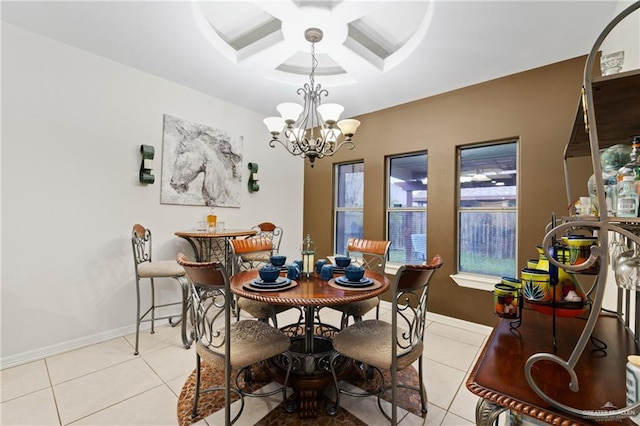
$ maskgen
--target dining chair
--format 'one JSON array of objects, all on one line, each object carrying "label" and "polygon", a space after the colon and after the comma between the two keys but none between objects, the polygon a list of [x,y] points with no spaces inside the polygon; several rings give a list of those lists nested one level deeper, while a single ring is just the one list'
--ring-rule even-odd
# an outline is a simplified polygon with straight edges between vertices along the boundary
[{"label": "dining chair", "polygon": [[280,244],[283,234],[283,229],[271,222],[263,222],[251,228],[257,231],[256,237],[263,237],[267,238],[271,240],[273,245],[273,253],[275,254],[279,253]]},{"label": "dining chair", "polygon": [[[134,224],[132,231],[132,243],[135,273],[137,304],[135,349],[133,355],[138,355],[140,324],[146,322],[151,321],[151,335],[154,331],[155,320],[168,319],[170,325],[174,326],[181,322],[181,330],[183,343],[186,349],[190,348],[191,340],[187,337],[186,320],[189,303],[189,285],[185,275],[185,270],[173,260],[152,261],[152,237],[149,229],[140,224]],[[162,304],[156,304],[155,295],[155,278],[173,278],[181,285],[182,301]],[[151,288],[151,306],[141,315],[141,294],[140,283],[142,279],[149,279]],[[159,317],[155,316],[155,309],[175,305],[182,305],[181,314],[166,315]],[[174,323],[173,318],[181,318]],[[150,314],[150,319],[146,317]]]},{"label": "dining chair", "polygon": [[[230,240],[231,245],[233,274],[252,269],[257,269],[269,262],[269,258],[272,253],[273,243],[269,238],[263,237],[243,239],[234,239]],[[278,326],[277,319],[277,314],[293,308],[289,306],[274,305],[264,302],[238,297],[236,301],[236,318],[239,319],[241,310],[245,311],[254,317],[262,321],[266,321],[271,320],[275,328]],[[257,256],[251,260],[247,260],[247,256],[253,255]],[[265,256],[265,258],[261,258],[257,255]]]},{"label": "dining chair", "polygon": [[[443,259],[437,254],[426,265],[404,265],[400,267],[395,277],[392,289],[392,300],[391,323],[377,319],[360,321],[338,332],[333,339],[333,347],[336,352],[331,356],[329,365],[333,378],[336,394],[335,404],[327,406],[328,414],[335,415],[340,407],[340,394],[358,397],[377,395],[379,408],[382,413],[393,425],[397,424],[397,388],[401,387],[419,391],[422,412],[427,413],[427,393],[424,383],[423,366],[424,337],[429,287],[429,283],[435,271],[443,265]],[[374,393],[348,391],[339,387],[335,367],[341,357],[346,357],[357,361],[364,368],[360,369],[367,374],[367,379],[372,379],[373,369],[380,375],[380,385]],[[397,383],[397,372],[412,365],[418,359],[418,369],[419,383],[418,387]],[[390,417],[382,406],[381,397],[390,388],[392,412]],[[391,384],[386,384],[382,370],[390,370]]]},{"label": "dining chair", "polygon": [[[353,262],[362,266],[366,269],[384,275],[386,263],[391,242],[383,240],[369,240],[352,237],[348,239],[347,246],[347,256],[351,257]],[[348,324],[349,317],[353,317],[354,321],[361,321],[363,316],[368,312],[375,308],[376,310],[376,319],[379,319],[379,297],[369,299],[345,304],[332,305],[328,307],[342,312],[340,328],[345,328]]]},{"label": "dining chair", "polygon": [[415,234],[411,234],[412,252],[413,257],[415,260],[424,261],[426,260],[426,234],[422,233],[417,233]]},{"label": "dining chair", "polygon": [[[290,339],[281,331],[264,322],[252,320],[232,321],[231,306],[232,296],[228,274],[223,264],[219,262],[198,263],[189,261],[185,254],[179,253],[177,257],[177,263],[184,268],[192,286],[191,294],[194,313],[194,332],[196,351],[196,379],[192,415],[194,419],[198,414],[198,403],[201,394],[217,391],[224,391],[225,405],[225,425],[236,423],[244,408],[244,397],[266,397],[282,392],[286,410],[292,412],[294,407],[287,405],[287,386],[292,364],[288,351],[290,347]],[[269,392],[252,393],[243,389],[251,380],[251,366],[263,362],[276,355],[282,355],[287,359],[288,368],[283,385]],[[224,372],[224,383],[201,390],[201,368],[203,362],[213,368]],[[231,391],[236,393],[240,399],[240,409],[231,419]],[[235,371],[235,378],[232,385],[231,376]],[[244,385],[241,384],[241,376],[244,377]]]},{"label": "dining chair", "polygon": [[256,231],[256,234],[247,238],[248,239],[268,239],[271,243],[271,248],[268,252],[264,251],[260,252],[250,252],[242,254],[241,258],[243,262],[251,264],[252,269],[256,265],[264,264],[269,262],[269,257],[273,254],[278,254],[281,240],[283,232],[282,228],[270,222],[263,222],[251,228],[251,229]]}]

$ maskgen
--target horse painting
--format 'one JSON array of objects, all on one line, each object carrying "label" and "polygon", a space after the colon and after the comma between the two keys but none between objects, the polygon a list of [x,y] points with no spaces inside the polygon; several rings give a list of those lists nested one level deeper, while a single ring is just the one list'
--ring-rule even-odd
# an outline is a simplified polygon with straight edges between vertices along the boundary
[{"label": "horse painting", "polygon": [[165,115],[165,135],[163,158],[163,185],[161,199],[162,203],[234,207],[241,207],[239,202],[242,177],[241,171],[242,155],[240,154],[242,138],[233,138],[223,131],[188,121]]}]

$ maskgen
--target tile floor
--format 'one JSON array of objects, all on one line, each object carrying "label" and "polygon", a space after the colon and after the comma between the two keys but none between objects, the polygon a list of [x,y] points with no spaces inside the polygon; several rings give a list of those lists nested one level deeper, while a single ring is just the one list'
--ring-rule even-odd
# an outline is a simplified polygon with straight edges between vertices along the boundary
[{"label": "tile floor", "polygon": [[[176,405],[183,383],[195,366],[194,349],[186,350],[180,344],[179,327],[173,328],[163,324],[156,326],[156,333],[140,332],[140,356],[133,356],[134,334],[0,371],[0,425],[173,425],[177,424]],[[426,329],[424,371],[429,400],[429,411],[426,420],[402,411],[400,425],[473,425],[477,398],[467,390],[464,383],[488,335],[432,321]],[[388,424],[379,412],[374,399],[352,398],[344,396],[341,401],[343,407],[371,426]],[[243,414],[236,425],[252,425],[279,402],[263,398],[249,398]],[[220,412],[199,422],[198,426],[221,425]],[[323,321],[338,324],[338,312],[327,310],[322,315]],[[382,306],[381,317],[388,320],[389,312],[388,307]],[[295,314],[285,312],[279,319],[280,324],[287,324],[287,315]]]}]

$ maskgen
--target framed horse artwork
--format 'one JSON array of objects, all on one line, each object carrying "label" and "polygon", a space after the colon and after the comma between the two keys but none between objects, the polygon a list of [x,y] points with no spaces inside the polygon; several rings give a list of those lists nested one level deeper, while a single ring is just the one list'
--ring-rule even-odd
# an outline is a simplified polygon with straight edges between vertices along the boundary
[{"label": "framed horse artwork", "polygon": [[240,207],[240,201],[242,174],[242,154],[243,136],[233,136],[226,131],[164,114],[161,198],[161,204],[172,204],[235,207]]}]

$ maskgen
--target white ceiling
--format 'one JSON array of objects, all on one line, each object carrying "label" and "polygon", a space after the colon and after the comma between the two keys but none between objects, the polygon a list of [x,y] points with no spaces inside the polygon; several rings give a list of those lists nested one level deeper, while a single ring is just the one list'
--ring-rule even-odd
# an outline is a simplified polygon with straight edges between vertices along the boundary
[{"label": "white ceiling", "polygon": [[424,1],[291,1],[140,1],[15,1],[2,0],[2,20],[266,115],[276,115],[275,105],[287,101],[302,103],[296,89],[309,80],[311,46],[304,38],[305,28],[318,27],[324,31],[324,39],[316,45],[318,64],[315,81],[330,91],[326,101],[345,105],[343,119],[586,54],[601,31],[615,15],[616,1],[519,1],[454,1],[446,0]]}]

